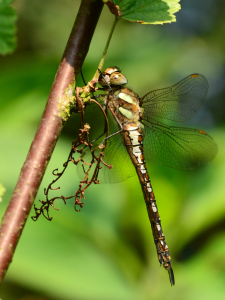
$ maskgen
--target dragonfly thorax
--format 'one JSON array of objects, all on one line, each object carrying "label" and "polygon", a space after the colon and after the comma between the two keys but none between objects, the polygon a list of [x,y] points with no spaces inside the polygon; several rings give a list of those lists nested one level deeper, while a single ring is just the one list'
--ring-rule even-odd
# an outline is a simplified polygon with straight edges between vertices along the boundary
[{"label": "dragonfly thorax", "polygon": [[139,121],[142,114],[142,110],[139,104],[139,96],[129,88],[123,88],[109,94],[109,104],[113,109],[115,113],[115,114],[122,125],[132,123],[136,123],[138,127],[140,126]]},{"label": "dragonfly thorax", "polygon": [[140,99],[138,95],[129,88],[122,88],[127,82],[126,77],[121,73],[120,69],[114,66],[115,67],[110,67],[105,70],[101,75],[99,79],[99,84],[104,87],[107,91],[107,100],[108,104],[113,110],[118,120],[122,126],[125,124],[135,124],[139,127],[144,128],[140,122],[140,118],[142,115],[143,110],[140,106]]}]

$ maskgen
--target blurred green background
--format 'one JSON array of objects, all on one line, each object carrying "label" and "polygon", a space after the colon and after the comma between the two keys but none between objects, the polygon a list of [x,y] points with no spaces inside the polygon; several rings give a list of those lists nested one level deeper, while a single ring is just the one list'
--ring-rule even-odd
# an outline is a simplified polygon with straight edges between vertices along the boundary
[{"label": "blurred green background", "polygon": [[[50,222],[42,217],[35,223],[29,217],[11,265],[0,289],[0,299],[5,300],[40,300],[71,299],[98,300],[197,299],[225,299],[225,133],[224,129],[225,115],[225,21],[224,17],[225,3],[221,0],[182,0],[182,10],[177,13],[177,23],[156,26],[135,24],[123,21],[119,22],[112,39],[105,66],[115,65],[120,67],[128,78],[129,84],[140,96],[154,89],[161,88],[174,84],[188,75],[197,72],[205,75],[210,86],[205,105],[192,120],[182,125],[203,129],[212,135],[218,144],[219,151],[213,162],[207,166],[191,172],[183,172],[158,165],[153,162],[149,164],[149,171],[158,206],[164,232],[171,254],[176,283],[175,287],[171,288],[167,272],[159,266],[149,222],[140,186],[136,177],[118,184],[92,186],[86,193],[86,203],[80,213],[75,212],[72,201],[65,205],[59,201],[55,203],[60,211],[49,211],[54,220]],[[81,1],[63,0],[38,0],[34,1],[18,0],[14,4],[19,16],[18,23],[18,48],[14,54],[0,58],[0,182],[7,189],[0,205],[1,218],[7,206],[41,117],[59,63]],[[71,142],[76,136],[78,121],[73,117],[65,127],[54,151],[36,199],[37,206],[39,199],[44,199],[43,189],[53,180],[52,169],[61,168],[70,150]],[[98,65],[113,18],[108,9],[104,8],[87,57],[83,69],[86,81],[91,79]],[[70,167],[60,182],[61,190],[51,194],[52,197],[59,195],[72,195],[78,186],[79,181],[74,165]]]}]

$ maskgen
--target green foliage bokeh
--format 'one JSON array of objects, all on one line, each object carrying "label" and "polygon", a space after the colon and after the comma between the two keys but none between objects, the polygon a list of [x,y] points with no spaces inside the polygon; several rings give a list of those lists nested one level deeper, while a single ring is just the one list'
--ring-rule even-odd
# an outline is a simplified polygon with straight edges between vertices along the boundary
[{"label": "green foliage bokeh", "polygon": [[[171,289],[167,272],[159,266],[149,222],[140,186],[136,177],[119,184],[103,185],[94,186],[87,191],[85,205],[80,213],[75,212],[72,201],[66,205],[58,201],[55,204],[60,210],[50,212],[53,219],[50,223],[42,217],[35,223],[29,218],[6,277],[0,289],[0,298],[9,300],[54,299],[117,300],[174,299],[225,299],[225,267],[224,250],[225,187],[224,183],[225,155],[224,123],[225,117],[224,85],[225,41],[223,37],[225,28],[224,17],[222,12],[225,6],[221,1],[204,1],[204,11],[193,1],[183,1],[182,8],[177,15],[177,23],[159,26],[134,24],[124,21],[119,22],[113,36],[106,60],[105,67],[113,65],[119,66],[128,78],[129,86],[141,96],[154,89],[166,87],[175,83],[191,73],[200,72],[208,79],[210,87],[205,105],[191,122],[180,125],[203,129],[212,135],[218,144],[219,152],[214,161],[206,167],[190,172],[184,172],[150,163],[149,171],[158,206],[164,232],[171,253],[176,282],[176,286]],[[0,59],[0,183],[7,189],[0,204],[0,217],[4,214],[43,111],[60,60],[78,9],[79,3],[70,0],[58,1],[28,1],[16,0],[14,6],[19,14],[18,27],[18,50],[12,55]],[[48,167],[36,200],[44,198],[43,190],[53,178],[52,169],[61,168],[69,153],[72,139],[76,136],[79,121],[73,116],[66,126],[58,142]],[[106,7],[98,24],[83,70],[86,81],[92,78],[98,65],[113,18]],[[61,189],[51,195],[71,195],[76,190],[79,182],[75,167],[71,166],[60,182]],[[83,85],[80,79],[78,85]]]}]

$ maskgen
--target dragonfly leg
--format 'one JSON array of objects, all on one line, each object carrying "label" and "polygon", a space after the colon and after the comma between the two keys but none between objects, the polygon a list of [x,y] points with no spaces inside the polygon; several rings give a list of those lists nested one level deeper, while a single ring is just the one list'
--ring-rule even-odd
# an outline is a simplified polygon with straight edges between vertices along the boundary
[{"label": "dragonfly leg", "polygon": [[104,143],[105,141],[113,136],[114,136],[122,132],[124,132],[124,130],[122,129],[112,134],[107,137],[105,137],[101,143],[99,145]]},{"label": "dragonfly leg", "polygon": [[121,129],[122,130],[124,131],[124,129],[121,123],[117,117],[111,106],[110,105],[108,106],[113,116],[117,122],[119,126]]}]

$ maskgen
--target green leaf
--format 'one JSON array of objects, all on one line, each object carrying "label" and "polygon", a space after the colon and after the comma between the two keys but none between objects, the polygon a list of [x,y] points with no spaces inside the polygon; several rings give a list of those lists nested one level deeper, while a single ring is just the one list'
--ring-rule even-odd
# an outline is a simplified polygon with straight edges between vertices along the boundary
[{"label": "green leaf", "polygon": [[114,0],[106,1],[108,0],[103,0],[108,6],[110,10],[116,17],[125,19],[129,21],[136,22],[144,24],[159,24],[175,22],[176,18],[174,14],[181,9],[179,2],[181,0],[121,0]]},{"label": "green leaf", "polygon": [[11,0],[4,0],[0,1],[0,53],[4,55],[13,52],[16,46],[16,40],[15,33],[16,31],[15,22],[17,18],[17,14],[13,8],[9,6],[13,1]]}]

